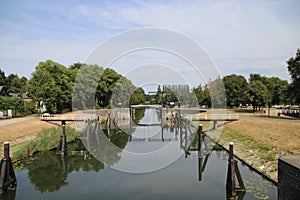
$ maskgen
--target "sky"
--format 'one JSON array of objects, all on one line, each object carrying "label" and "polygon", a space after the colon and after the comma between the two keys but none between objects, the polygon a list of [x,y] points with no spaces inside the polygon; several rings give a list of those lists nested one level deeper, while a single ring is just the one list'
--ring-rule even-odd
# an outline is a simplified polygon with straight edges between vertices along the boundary
[{"label": "sky", "polygon": [[[249,1],[221,0],[181,1],[177,0],[157,1],[66,1],[20,1],[0,0],[0,68],[7,74],[14,73],[29,78],[39,62],[50,59],[64,65],[69,66],[77,62],[86,62],[90,54],[100,44],[121,33],[141,28],[150,27],[172,30],[185,36],[194,41],[202,47],[215,65],[220,75],[240,74],[248,78],[250,73],[259,73],[268,77],[275,76],[285,80],[290,80],[286,64],[287,59],[296,55],[296,48],[300,48],[300,0],[253,0]],[[130,65],[130,62],[123,62],[122,65]],[[123,75],[126,71],[116,70]]]}]

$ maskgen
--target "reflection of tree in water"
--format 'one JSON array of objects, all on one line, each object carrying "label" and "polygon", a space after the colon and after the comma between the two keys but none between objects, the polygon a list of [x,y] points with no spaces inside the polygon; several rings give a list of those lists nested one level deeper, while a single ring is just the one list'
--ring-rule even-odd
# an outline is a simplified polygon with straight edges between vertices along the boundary
[{"label": "reflection of tree in water", "polygon": [[121,153],[127,144],[128,141],[131,133],[125,133],[116,129],[107,129],[101,130],[99,129],[94,132],[91,132],[87,137],[87,133],[85,139],[83,138],[82,140],[85,145],[92,155],[103,162],[104,163],[109,166],[111,166],[119,161],[121,157]]},{"label": "reflection of tree in water", "polygon": [[74,171],[78,172],[81,168],[84,171],[94,171],[98,172],[102,169],[104,169],[104,165],[99,161],[84,151],[85,149],[80,140],[76,142],[68,145],[68,149],[70,152],[79,151],[85,153],[81,155],[74,155],[62,156],[58,155],[53,152],[49,152],[39,153],[33,157],[28,159],[29,160],[24,161],[23,166],[24,168],[28,169],[28,176],[32,184],[36,186],[34,188],[42,192],[42,193],[47,191],[50,192],[58,191],[62,186],[68,185],[67,178],[68,174]]}]

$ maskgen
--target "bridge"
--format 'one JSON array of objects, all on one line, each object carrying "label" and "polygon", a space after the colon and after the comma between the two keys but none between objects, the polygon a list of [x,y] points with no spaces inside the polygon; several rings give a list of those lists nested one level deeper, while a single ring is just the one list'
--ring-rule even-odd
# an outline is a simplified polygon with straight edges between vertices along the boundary
[{"label": "bridge", "polygon": [[191,121],[238,121],[239,119],[239,115],[237,114],[189,114],[191,115],[187,115],[185,118],[189,119]]},{"label": "bridge", "polygon": [[61,114],[63,115],[56,114],[54,115],[51,114],[47,115],[42,115],[40,118],[41,121],[60,121],[64,122],[69,121],[84,121],[93,120],[97,119],[97,116],[93,115],[83,115],[67,114]]},{"label": "bridge", "polygon": [[130,108],[138,109],[139,108],[151,108],[158,109],[162,108],[162,105],[154,104],[156,105],[131,105]]}]

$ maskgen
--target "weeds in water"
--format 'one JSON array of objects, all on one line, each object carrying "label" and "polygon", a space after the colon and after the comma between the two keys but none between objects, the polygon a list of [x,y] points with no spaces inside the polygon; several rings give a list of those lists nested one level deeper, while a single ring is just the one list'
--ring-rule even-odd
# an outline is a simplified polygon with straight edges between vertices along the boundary
[{"label": "weeds in water", "polygon": [[[36,152],[41,151],[46,151],[57,147],[60,137],[62,133],[62,127],[58,127],[60,128],[55,128],[45,129],[41,131],[38,133],[36,138],[30,141],[29,141],[20,147],[13,153],[12,158],[13,160],[32,155]],[[66,127],[67,142],[69,142],[79,138],[78,133],[74,130],[69,127]]]}]

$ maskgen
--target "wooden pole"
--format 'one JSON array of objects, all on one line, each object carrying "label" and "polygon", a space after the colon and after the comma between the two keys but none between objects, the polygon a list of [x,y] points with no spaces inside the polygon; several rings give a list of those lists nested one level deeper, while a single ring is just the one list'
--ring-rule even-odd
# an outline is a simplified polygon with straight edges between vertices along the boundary
[{"label": "wooden pole", "polygon": [[217,128],[217,120],[214,120],[213,123],[213,129],[216,130]]},{"label": "wooden pole", "polygon": [[[245,192],[245,187],[242,178],[241,174],[238,168],[237,162],[238,161],[234,160],[233,147],[233,142],[230,142],[229,145],[229,154],[227,178],[226,184],[226,188],[227,194],[228,194],[232,197],[236,197],[238,191],[239,192]],[[238,184],[237,186],[236,180],[237,178]]]},{"label": "wooden pole", "polygon": [[201,123],[198,128],[198,150],[201,151],[202,138],[202,134],[203,128]]},{"label": "wooden pole", "polygon": [[66,121],[64,120],[62,120],[62,134],[60,138],[60,141],[57,148],[56,153],[58,154],[65,155],[67,153],[67,149],[66,134]]},{"label": "wooden pole", "polygon": [[0,189],[2,193],[6,191],[8,187],[12,188],[15,188],[17,184],[17,180],[15,174],[10,156],[10,147],[9,142],[4,142],[4,157],[1,161],[0,170]]}]

